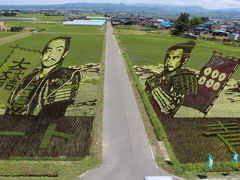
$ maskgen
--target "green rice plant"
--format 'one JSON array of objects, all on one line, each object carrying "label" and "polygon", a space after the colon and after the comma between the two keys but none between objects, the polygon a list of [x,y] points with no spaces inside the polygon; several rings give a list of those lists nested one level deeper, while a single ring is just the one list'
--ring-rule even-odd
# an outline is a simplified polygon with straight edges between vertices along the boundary
[{"label": "green rice plant", "polygon": [[25,134],[25,132],[11,131],[0,131],[0,136],[24,136]]},{"label": "green rice plant", "polygon": [[50,124],[44,135],[44,136],[39,147],[41,149],[47,149],[50,142],[53,136],[62,137],[60,138],[68,139],[72,138],[72,136],[65,133],[59,132],[56,131],[57,125],[56,123],[51,123],[53,124]]},{"label": "green rice plant", "polygon": [[[151,65],[164,64],[165,54],[166,50],[170,47],[178,43],[183,43],[189,40],[188,39],[179,37],[172,36],[164,34],[165,35],[146,34],[142,35],[134,34],[128,34],[122,33],[117,30],[119,38],[119,44],[123,50],[127,53],[131,60],[134,65]],[[200,40],[195,40],[197,46],[193,50],[191,57],[187,64],[184,66],[196,70],[200,70],[210,59],[214,50],[220,52],[239,58],[240,54],[239,47],[233,47],[224,45],[219,42],[215,42],[207,41],[199,39]],[[240,72],[240,68],[239,67],[232,77],[238,79],[238,75]]]}]

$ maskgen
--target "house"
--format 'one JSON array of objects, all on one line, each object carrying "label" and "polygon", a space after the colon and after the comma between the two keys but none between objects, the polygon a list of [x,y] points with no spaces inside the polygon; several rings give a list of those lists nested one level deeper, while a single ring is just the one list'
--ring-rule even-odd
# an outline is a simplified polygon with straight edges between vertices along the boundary
[{"label": "house", "polygon": [[150,19],[152,20],[148,20],[143,24],[146,26],[156,27],[160,28],[161,27],[161,23],[158,21],[154,19]]},{"label": "house", "polygon": [[201,35],[208,34],[210,31],[209,27],[208,29],[209,26],[205,24],[201,24],[193,26],[193,29],[194,35]]},{"label": "house", "polygon": [[223,31],[227,31],[227,26],[225,25],[220,25],[216,24],[212,26],[212,31],[219,30]]},{"label": "house", "polygon": [[235,33],[240,34],[240,24],[236,24],[233,29],[233,33]]},{"label": "house", "polygon": [[5,31],[6,30],[6,26],[5,26],[4,22],[0,22],[0,31]]},{"label": "house", "polygon": [[197,27],[193,29],[194,33],[194,35],[203,35],[208,34],[210,30],[208,28],[204,27]]},{"label": "house", "polygon": [[210,30],[212,30],[214,25],[215,25],[215,23],[210,21],[204,23],[205,27],[209,29]]},{"label": "house", "polygon": [[225,37],[229,36],[230,33],[222,30],[216,30],[214,31],[213,31],[212,35],[215,36],[225,36]]},{"label": "house", "polygon": [[230,33],[233,33],[234,29],[234,25],[230,24],[226,24],[225,27],[226,25],[226,31]]},{"label": "house", "polygon": [[234,33],[233,33],[229,35],[229,39],[232,40],[240,40],[240,34]]},{"label": "house", "polygon": [[129,16],[115,16],[117,17],[112,17],[111,20],[113,25],[125,25],[129,23],[131,23],[131,17]]},{"label": "house", "polygon": [[167,29],[168,28],[170,28],[174,26],[174,23],[169,23],[171,22],[167,19],[157,19],[157,20],[160,24],[160,26]]}]

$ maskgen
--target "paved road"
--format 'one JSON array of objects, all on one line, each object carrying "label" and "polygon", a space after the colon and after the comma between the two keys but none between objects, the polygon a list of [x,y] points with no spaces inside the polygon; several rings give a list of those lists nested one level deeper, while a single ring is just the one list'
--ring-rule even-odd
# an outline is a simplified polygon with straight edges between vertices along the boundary
[{"label": "paved road", "polygon": [[103,134],[103,165],[98,168],[88,172],[80,179],[83,180],[143,180],[145,175],[165,175],[167,174],[157,168],[151,152],[150,146],[148,142],[147,137],[141,117],[131,86],[117,42],[112,30],[112,28],[109,23],[107,26],[107,35],[106,52],[105,71],[104,94]]}]

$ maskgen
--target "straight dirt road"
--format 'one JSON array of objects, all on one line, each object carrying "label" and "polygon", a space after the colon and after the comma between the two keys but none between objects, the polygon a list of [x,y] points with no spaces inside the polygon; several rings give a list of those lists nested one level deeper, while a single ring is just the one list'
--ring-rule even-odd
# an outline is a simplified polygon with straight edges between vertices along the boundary
[{"label": "straight dirt road", "polygon": [[25,38],[29,36],[33,35],[33,34],[29,32],[24,32],[26,33],[22,33],[6,37],[0,38],[0,45],[3,45],[8,43],[13,42],[17,40]]},{"label": "straight dirt road", "polygon": [[150,145],[148,141],[141,116],[138,107],[125,67],[114,33],[110,24],[107,24],[107,31],[106,50],[105,69],[104,92],[103,133],[103,165],[98,168],[88,172],[79,179],[84,180],[143,180],[145,176],[167,175],[164,171],[160,170],[156,165],[153,157]]}]

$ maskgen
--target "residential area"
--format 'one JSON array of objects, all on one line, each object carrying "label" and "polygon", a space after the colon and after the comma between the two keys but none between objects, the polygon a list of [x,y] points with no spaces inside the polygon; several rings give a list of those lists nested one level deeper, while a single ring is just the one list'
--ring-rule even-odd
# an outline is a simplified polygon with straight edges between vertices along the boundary
[{"label": "residential area", "polygon": [[[185,34],[196,36],[196,38],[201,38],[205,39],[212,38],[219,39],[227,41],[240,41],[240,21],[230,21],[218,19],[205,18],[203,17],[202,19],[197,17],[189,17],[191,23],[191,19],[195,19],[195,23],[191,25]],[[160,30],[168,29],[170,30],[174,30],[177,18],[177,17],[172,18],[162,17],[150,16],[132,15],[126,16],[128,15],[115,15],[115,16],[111,18],[112,22],[112,25],[138,25],[150,27],[153,27]],[[203,22],[198,24],[199,20],[201,22]]]},{"label": "residential area", "polygon": [[[154,16],[135,14],[127,15],[129,14],[104,14],[104,16],[98,17],[95,13],[89,12],[84,12],[85,14],[89,14],[88,16],[82,15],[82,12],[74,11],[37,11],[16,11],[7,10],[0,12],[0,31],[27,31],[23,28],[12,28],[7,26],[3,21],[37,21],[41,19],[35,18],[23,18],[18,16],[21,14],[25,15],[35,13],[48,17],[55,16],[64,17],[61,21],[67,21],[63,23],[66,25],[70,24],[87,25],[89,22],[92,23],[91,21],[95,21],[95,24],[102,23],[106,23],[106,20],[111,20],[111,24],[114,26],[121,25],[136,25],[148,27],[153,28],[150,30],[166,30],[173,31],[176,27],[176,22],[178,17],[170,17]],[[213,19],[210,17],[189,17],[190,26],[184,33],[187,37],[191,36],[196,39],[198,38],[215,40],[230,41],[240,41],[240,21],[227,20],[219,19]]]}]

